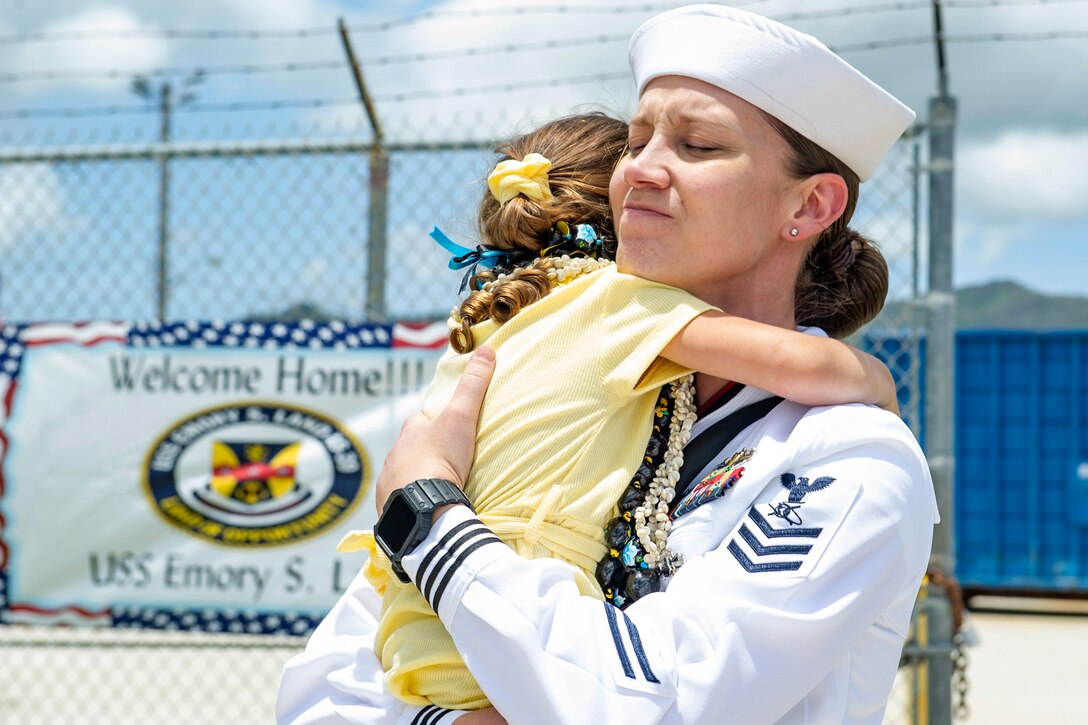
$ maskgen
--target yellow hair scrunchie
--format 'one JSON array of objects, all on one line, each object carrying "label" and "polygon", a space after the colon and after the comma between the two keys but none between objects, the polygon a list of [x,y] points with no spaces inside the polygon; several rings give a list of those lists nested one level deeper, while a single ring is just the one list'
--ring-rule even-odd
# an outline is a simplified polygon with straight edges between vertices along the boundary
[{"label": "yellow hair scrunchie", "polygon": [[534,201],[541,201],[552,198],[547,173],[551,167],[551,162],[540,153],[530,153],[522,161],[510,160],[500,162],[488,178],[489,189],[501,206],[520,194]]}]

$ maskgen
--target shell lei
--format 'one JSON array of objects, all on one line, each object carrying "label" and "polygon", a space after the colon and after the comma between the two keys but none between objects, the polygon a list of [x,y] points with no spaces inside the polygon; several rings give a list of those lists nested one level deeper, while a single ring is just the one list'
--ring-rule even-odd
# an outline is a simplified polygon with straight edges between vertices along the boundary
[{"label": "shell lei", "polygon": [[597,567],[596,576],[607,601],[621,608],[651,592],[659,591],[663,575],[671,575],[682,563],[682,558],[667,547],[671,522],[668,509],[676,494],[675,488],[683,461],[683,447],[687,442],[696,417],[692,379],[690,375],[663,388],[655,410],[655,420],[643,462],[618,502],[620,515],[609,522],[604,532],[609,552]]},{"label": "shell lei", "polygon": [[[595,271],[603,267],[613,264],[611,261],[589,257],[572,256],[565,254],[561,256],[546,258],[550,264],[547,275],[553,287],[567,283],[579,276]],[[481,289],[488,290],[513,276],[512,274],[499,274],[495,279],[484,284]]]},{"label": "shell lei", "polygon": [[[548,269],[546,273],[552,288],[565,284],[582,275],[590,273],[615,263],[606,259],[597,259],[592,257],[572,256],[565,254],[557,257],[547,257]],[[487,291],[507,280],[514,278],[516,270],[510,272],[498,274],[494,279],[482,285],[481,290]],[[447,321],[447,326],[451,331],[459,328],[461,323],[459,308],[454,307]]]}]

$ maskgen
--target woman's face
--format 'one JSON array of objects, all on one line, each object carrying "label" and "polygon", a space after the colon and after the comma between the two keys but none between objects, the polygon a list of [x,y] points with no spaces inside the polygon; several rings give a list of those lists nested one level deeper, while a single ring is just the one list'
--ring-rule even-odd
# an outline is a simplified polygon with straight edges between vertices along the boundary
[{"label": "woman's face", "polygon": [[792,301],[793,278],[780,279],[784,256],[780,234],[801,202],[796,180],[787,176],[784,165],[786,145],[754,106],[728,92],[701,81],[676,75],[654,79],[643,94],[629,129],[630,151],[619,163],[611,179],[610,196],[619,242],[617,258],[618,270],[681,288],[717,305],[748,288],[771,283],[783,286]]}]

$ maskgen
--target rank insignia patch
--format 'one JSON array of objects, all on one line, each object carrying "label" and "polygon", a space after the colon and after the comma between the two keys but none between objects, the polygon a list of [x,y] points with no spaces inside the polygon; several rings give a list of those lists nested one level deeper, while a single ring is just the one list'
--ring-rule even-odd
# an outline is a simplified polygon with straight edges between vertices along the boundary
[{"label": "rank insignia patch", "polygon": [[720,497],[736,485],[742,476],[745,469],[740,465],[751,459],[756,451],[746,448],[738,451],[722,462],[687,493],[676,507],[672,515],[674,520],[702,505]]},{"label": "rank insignia patch", "polygon": [[[856,482],[842,481],[830,476],[802,476],[784,472],[779,477],[780,488],[774,484],[774,478],[766,482],[765,496],[772,497],[752,504],[743,520],[735,527],[725,548],[745,574],[763,576],[807,577],[816,566],[841,527],[856,499],[861,496],[861,488]],[[816,493],[828,491],[832,483],[836,484],[832,493]]]}]

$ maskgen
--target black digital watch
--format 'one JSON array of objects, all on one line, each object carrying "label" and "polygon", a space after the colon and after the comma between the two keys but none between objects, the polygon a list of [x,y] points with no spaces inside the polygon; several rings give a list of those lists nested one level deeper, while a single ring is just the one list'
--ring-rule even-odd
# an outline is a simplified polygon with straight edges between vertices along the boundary
[{"label": "black digital watch", "polygon": [[401,559],[427,537],[433,522],[433,510],[448,504],[463,504],[472,509],[471,503],[460,488],[450,481],[442,479],[419,479],[393,492],[388,498],[375,528],[375,538],[378,545],[391,561],[393,571],[402,582],[409,583],[410,579],[402,567]]}]

